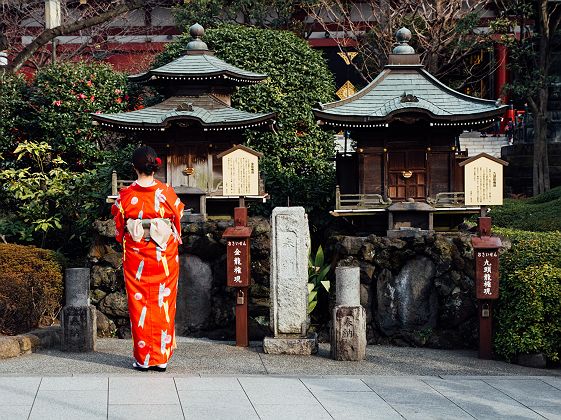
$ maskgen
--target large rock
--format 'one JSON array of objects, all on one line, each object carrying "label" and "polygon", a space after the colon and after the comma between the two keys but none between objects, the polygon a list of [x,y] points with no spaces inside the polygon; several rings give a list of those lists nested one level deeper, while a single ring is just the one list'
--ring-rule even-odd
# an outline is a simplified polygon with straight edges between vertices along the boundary
[{"label": "large rock", "polygon": [[113,219],[106,220],[98,220],[94,221],[93,226],[95,231],[101,236],[110,238],[114,238],[116,234],[116,230],[115,223]]},{"label": "large rock", "polygon": [[423,256],[407,261],[398,274],[393,278],[387,270],[379,276],[377,288],[377,320],[382,331],[386,334],[391,334],[400,329],[409,330],[418,330],[436,326],[438,310],[436,291],[434,287],[435,264],[428,258]]},{"label": "large rock", "polygon": [[100,302],[99,307],[102,312],[107,315],[119,317],[129,317],[127,297],[125,292],[115,292],[110,294],[109,294]]},{"label": "large rock", "polygon": [[109,291],[113,292],[124,288],[124,283],[122,275],[122,272],[118,271],[111,267],[107,266],[98,265],[94,265],[91,270],[90,279],[90,288],[94,289],[98,288]]},{"label": "large rock", "polygon": [[177,301],[176,328],[179,335],[194,330],[200,330],[207,327],[211,313],[211,292],[213,284],[213,277],[210,265],[197,256],[189,254],[184,254],[179,256],[180,270]]}]

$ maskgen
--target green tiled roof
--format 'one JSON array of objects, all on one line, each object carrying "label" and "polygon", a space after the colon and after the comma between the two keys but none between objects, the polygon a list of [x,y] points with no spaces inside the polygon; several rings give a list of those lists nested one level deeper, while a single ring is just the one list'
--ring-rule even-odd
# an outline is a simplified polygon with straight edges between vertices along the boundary
[{"label": "green tiled roof", "polygon": [[191,121],[197,123],[205,129],[230,129],[254,127],[266,124],[274,119],[275,113],[251,113],[230,107],[210,95],[202,95],[198,96],[177,96],[169,98],[161,103],[141,110],[112,114],[94,114],[92,118],[103,126],[118,129],[145,130],[164,130],[173,121]]},{"label": "green tiled roof", "polygon": [[425,113],[431,119],[435,121],[468,121],[500,115],[506,110],[506,106],[497,105],[495,101],[476,98],[457,92],[443,84],[430,74],[420,65],[398,65],[386,67],[375,80],[358,93],[344,100],[325,104],[319,109],[314,110],[315,115],[319,120],[360,123],[388,122],[397,114],[410,111]]},{"label": "green tiled roof", "polygon": [[256,83],[265,79],[268,75],[250,72],[229,64],[214,56],[211,52],[205,51],[198,51],[194,52],[190,52],[169,63],[141,74],[135,75],[128,77],[132,81],[146,81],[153,77],[173,80],[178,79],[199,80],[213,78],[218,78],[234,80],[240,84]]}]

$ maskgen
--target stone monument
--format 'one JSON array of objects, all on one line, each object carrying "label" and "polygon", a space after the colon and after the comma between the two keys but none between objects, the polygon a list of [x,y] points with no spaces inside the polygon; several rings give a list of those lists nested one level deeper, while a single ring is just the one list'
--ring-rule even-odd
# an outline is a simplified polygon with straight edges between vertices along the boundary
[{"label": "stone monument", "polygon": [[61,323],[62,325],[62,350],[69,352],[88,352],[95,351],[97,330],[96,325],[96,308],[89,301],[90,272],[89,268],[70,268],[65,270],[65,297],[66,303],[62,311]]},{"label": "stone monument", "polygon": [[366,311],[360,304],[360,267],[336,267],[336,305],[333,310],[331,342],[331,357],[336,360],[353,361],[359,361],[364,359],[366,355]]},{"label": "stone monument", "polygon": [[278,207],[273,209],[272,218],[270,293],[270,316],[271,328],[274,333],[274,337],[265,337],[263,345],[264,352],[271,354],[297,354],[308,355],[317,352],[317,334],[308,335],[308,328],[310,323],[307,311],[308,301],[308,259],[310,247],[310,238],[307,215],[302,207]]}]

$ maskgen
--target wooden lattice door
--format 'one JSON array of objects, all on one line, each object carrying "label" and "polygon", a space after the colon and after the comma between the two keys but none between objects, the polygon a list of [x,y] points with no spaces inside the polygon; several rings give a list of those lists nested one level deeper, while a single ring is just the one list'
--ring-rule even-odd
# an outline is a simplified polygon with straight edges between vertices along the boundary
[{"label": "wooden lattice door", "polygon": [[387,174],[388,196],[394,200],[403,200],[409,198],[422,199],[426,198],[426,153],[424,150],[410,150],[406,151],[390,151],[387,155]]}]

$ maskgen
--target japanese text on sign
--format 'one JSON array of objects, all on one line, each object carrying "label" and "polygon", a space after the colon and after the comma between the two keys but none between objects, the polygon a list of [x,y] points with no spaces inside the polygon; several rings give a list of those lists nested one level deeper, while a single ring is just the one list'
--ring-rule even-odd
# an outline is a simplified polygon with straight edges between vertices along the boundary
[{"label": "japanese text on sign", "polygon": [[494,299],[498,298],[498,251],[476,251],[476,264],[477,298],[482,299]]},{"label": "japanese text on sign", "polygon": [[465,205],[502,205],[503,201],[503,164],[487,157],[482,156],[470,162],[465,165],[464,181],[465,185]]},{"label": "japanese text on sign", "polygon": [[222,157],[223,179],[223,195],[228,196],[245,196],[258,195],[259,178],[258,177],[258,157],[241,149],[238,149]]}]

